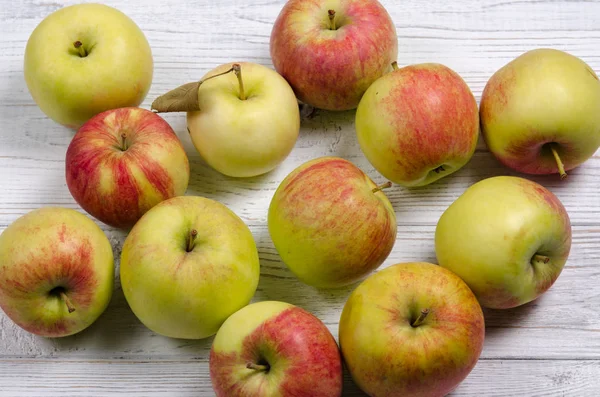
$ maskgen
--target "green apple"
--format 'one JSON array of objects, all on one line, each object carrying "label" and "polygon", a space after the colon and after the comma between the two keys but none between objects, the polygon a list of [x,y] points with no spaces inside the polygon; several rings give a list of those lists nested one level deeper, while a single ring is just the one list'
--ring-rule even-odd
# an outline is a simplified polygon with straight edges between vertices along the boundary
[{"label": "green apple", "polygon": [[44,207],[25,214],[9,225],[0,236],[0,306],[7,316],[23,329],[34,334],[47,337],[62,337],[78,333],[92,324],[105,310],[112,296],[114,276],[113,248],[102,230],[90,219],[75,210],[57,207]]},{"label": "green apple", "polygon": [[33,31],[27,43],[24,58],[24,75],[29,90],[34,100],[44,113],[53,120],[70,128],[76,129],[93,116],[104,111],[116,108],[138,106],[144,99],[150,87],[153,74],[153,60],[149,43],[140,28],[127,16],[117,9],[101,4],[78,4],[62,8],[45,17]]},{"label": "green apple", "polygon": [[524,53],[501,68],[490,78],[483,92],[480,109],[482,132],[488,147],[498,160],[508,167],[527,174],[560,174],[562,178],[566,177],[566,172],[580,165],[592,156],[600,146],[600,82],[595,72],[580,58],[559,50],[541,48]]},{"label": "green apple", "polygon": [[210,375],[214,391],[218,397],[270,397],[274,396],[289,397],[295,396],[330,397],[342,396],[342,363],[337,343],[327,327],[316,316],[301,308],[284,302],[274,301],[263,301],[246,306],[230,316],[218,331],[213,342],[210,354]]},{"label": "green apple", "polygon": [[479,117],[477,103],[467,84],[456,72],[441,64],[429,63],[406,66],[400,69],[394,64],[395,70],[381,77],[370,86],[360,101],[356,114],[356,128],[357,138],[361,149],[371,164],[384,176],[393,182],[408,187],[424,186],[459,170],[471,159],[477,144],[479,133]]},{"label": "green apple", "polygon": [[435,230],[435,249],[439,264],[460,276],[471,288],[483,306],[496,309],[512,308],[532,301],[548,290],[561,273],[569,254],[571,245],[571,227],[568,213],[558,198],[543,186],[523,178],[508,176],[499,176],[482,180],[469,187],[441,216]]},{"label": "green apple", "polygon": [[[233,177],[250,177],[260,175],[273,170],[286,159],[293,148],[298,137],[300,125],[300,115],[298,102],[292,89],[286,80],[275,71],[259,64],[246,62],[224,64],[210,71],[198,83],[190,83],[169,92],[153,101],[152,108],[158,111],[187,111],[187,125],[193,144],[207,164],[222,174]],[[175,101],[181,106],[174,106]]]},{"label": "green apple", "polygon": [[163,201],[145,213],[132,229],[124,243],[121,256],[120,274],[124,295],[131,309],[141,322],[154,332],[168,337],[190,339],[202,339],[214,335],[226,318],[249,303],[257,287],[259,276],[259,262],[257,249],[251,231],[240,218],[223,204],[206,198],[190,196],[180,196]]},{"label": "green apple", "polygon": [[393,248],[397,234],[396,216],[391,204],[381,189],[389,184],[379,187],[361,170],[349,161],[338,157],[326,156],[309,161],[296,168],[280,184],[271,201],[268,212],[268,229],[274,244],[285,265],[304,283],[319,288],[337,288],[356,282],[381,265]]},{"label": "green apple", "polygon": [[430,263],[400,263],[379,271],[362,282],[351,294],[342,311],[339,327],[339,341],[344,360],[353,379],[361,389],[371,396],[402,397],[438,397],[447,395],[465,379],[477,363],[484,343],[485,327],[482,310],[475,296],[466,284],[452,272]]}]

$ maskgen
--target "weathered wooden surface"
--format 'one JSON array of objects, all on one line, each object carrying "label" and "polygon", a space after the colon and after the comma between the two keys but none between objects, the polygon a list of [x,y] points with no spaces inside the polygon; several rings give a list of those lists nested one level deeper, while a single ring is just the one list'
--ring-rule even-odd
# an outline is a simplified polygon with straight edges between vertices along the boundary
[{"label": "weathered wooden surface", "polygon": [[[454,396],[600,396],[600,165],[599,153],[561,182],[555,176],[531,178],[550,188],[565,204],[573,224],[573,249],[566,267],[553,289],[535,303],[510,311],[486,311],[487,333],[482,359]],[[186,341],[169,339],[153,334],[136,319],[127,305],[117,279],[116,291],[108,309],[94,325],[74,337],[52,340],[31,336],[0,314],[0,396],[78,396],[135,395],[213,396],[208,375],[208,351],[212,340]],[[400,64],[440,61],[461,74],[479,100],[484,85],[494,71],[526,50],[542,47],[563,49],[581,57],[600,73],[600,1],[464,0],[423,2],[382,0],[398,27]],[[23,77],[23,51],[29,34],[45,15],[71,2],[28,0],[19,2],[0,0],[0,231],[29,210],[51,205],[80,209],[69,194],[64,177],[64,157],[72,132],[48,120],[30,98]],[[334,291],[317,291],[298,282],[280,261],[266,229],[266,209],[276,188],[286,174],[303,162],[322,155],[335,155],[350,159],[377,181],[384,181],[361,154],[354,135],[353,112],[319,112],[311,119],[303,120],[301,135],[290,157],[276,170],[264,176],[240,180],[224,177],[202,164],[186,132],[184,114],[164,115],[182,139],[191,162],[191,179],[188,194],[214,198],[229,206],[250,226],[260,250],[261,278],[255,300],[276,299],[300,305],[320,317],[336,337],[341,309],[352,287]],[[271,26],[284,2],[271,0],[173,1],[135,1],[105,1],[131,16],[145,32],[152,46],[155,62],[154,84],[143,105],[146,109],[155,97],[187,81],[195,80],[219,64],[241,59],[271,66],[268,49]],[[459,172],[428,187],[409,190],[396,186],[386,191],[396,210],[399,228],[395,249],[382,267],[405,261],[434,261],[433,236],[438,217],[471,183],[495,175],[516,175],[496,162],[481,141],[473,160]],[[108,235],[118,258],[125,233],[101,225]],[[348,378],[344,395],[361,395]]]}]

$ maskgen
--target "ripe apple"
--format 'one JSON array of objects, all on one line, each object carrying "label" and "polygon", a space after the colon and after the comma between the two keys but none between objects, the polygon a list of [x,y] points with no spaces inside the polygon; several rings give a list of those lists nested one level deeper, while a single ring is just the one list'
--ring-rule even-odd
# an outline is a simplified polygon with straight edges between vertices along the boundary
[{"label": "ripe apple", "polygon": [[249,303],[257,287],[259,276],[259,262],[257,249],[251,231],[238,216],[221,203],[207,198],[191,196],[182,196],[166,200],[149,210],[134,226],[124,242],[121,258],[120,274],[124,295],[131,309],[141,322],[154,332],[171,338],[200,339],[214,335],[227,317]]},{"label": "ripe apple", "polygon": [[484,319],[481,307],[470,289],[458,276],[445,269],[430,263],[400,263],[389,267],[372,275],[360,284],[351,294],[342,311],[339,327],[339,340],[343,358],[353,379],[361,389],[371,396],[386,396],[437,397],[447,395],[465,379],[477,363],[482,350],[485,332]]},{"label": "ripe apple", "polygon": [[[289,154],[297,141],[300,125],[300,116],[298,103],[293,91],[285,79],[271,69],[255,63],[240,62],[236,64],[229,64],[222,65],[207,73],[203,78],[203,82],[198,91],[198,104],[200,110],[187,112],[187,125],[193,144],[207,164],[221,173],[233,177],[249,177],[264,174],[276,168]],[[236,75],[230,73],[213,79],[209,78],[233,69],[235,65]]]},{"label": "ripe apple", "polygon": [[469,187],[442,215],[437,225],[435,235],[435,250],[440,265],[454,272],[466,282],[478,298],[482,306],[497,309],[511,308],[530,302],[548,290],[559,276],[568,257],[571,245],[571,227],[568,213],[555,195],[539,184],[522,178],[506,176],[500,176],[482,180]]},{"label": "ripe apple", "polygon": [[62,337],[78,333],[92,324],[105,310],[112,296],[114,277],[114,264],[111,244],[98,226],[90,219],[75,210],[57,207],[44,207],[25,214],[8,226],[0,236],[0,306],[8,317],[27,332],[46,337]]},{"label": "ripe apple", "polygon": [[460,169],[471,159],[476,147],[479,133],[479,119],[477,102],[464,80],[455,72],[444,65],[432,63],[412,65],[400,68],[394,63],[394,71],[383,76],[370,86],[362,98],[357,110],[355,120],[358,141],[361,149],[371,164],[385,177],[398,184],[408,187],[422,186],[427,185]]},{"label": "ripe apple", "polygon": [[24,58],[24,75],[29,90],[34,100],[44,113],[53,120],[75,130],[93,116],[106,110],[123,107],[138,106],[144,99],[150,87],[153,74],[153,60],[149,43],[140,28],[127,16],[117,9],[101,4],[77,4],[59,9],[46,17],[33,31],[27,43]]},{"label": "ripe apple", "polygon": [[317,108],[329,110],[347,110],[356,108],[362,95],[373,82],[387,71],[390,65],[397,57],[398,47],[396,31],[393,22],[384,7],[376,0],[341,0],[319,1],[291,0],[286,3],[278,16],[272,29],[270,40],[270,53],[275,68],[290,84],[301,101]]},{"label": "ripe apple", "polygon": [[562,51],[543,48],[526,52],[510,62],[495,73],[488,82],[482,95],[480,111],[483,136],[489,149],[501,163],[520,172],[531,174],[551,174],[558,173],[565,179],[566,172],[580,165],[593,155],[600,146],[600,82],[595,72],[581,59]]},{"label": "ripe apple", "polygon": [[230,316],[218,331],[212,345],[210,356],[210,375],[214,391],[218,397],[268,397],[272,396],[289,397],[295,396],[328,397],[342,396],[342,365],[339,349],[334,338],[326,326],[316,316],[301,308],[287,303],[275,301],[263,301],[246,306]]},{"label": "ripe apple", "polygon": [[336,288],[354,283],[379,266],[389,255],[395,242],[397,229],[394,209],[381,189],[391,185],[387,184],[378,187],[368,176],[351,162],[337,157],[322,157],[304,163],[291,172],[280,184],[271,201],[268,213],[268,229],[275,246],[284,263],[303,283],[320,288]]},{"label": "ripe apple", "polygon": [[73,197],[82,208],[101,221],[109,225],[122,228],[130,228],[148,210],[163,200],[184,194],[187,188],[189,177],[189,164],[184,148],[173,130],[165,120],[151,111],[139,108],[123,108],[109,110],[92,117],[77,131],[68,148],[66,155],[66,179],[68,187]]}]

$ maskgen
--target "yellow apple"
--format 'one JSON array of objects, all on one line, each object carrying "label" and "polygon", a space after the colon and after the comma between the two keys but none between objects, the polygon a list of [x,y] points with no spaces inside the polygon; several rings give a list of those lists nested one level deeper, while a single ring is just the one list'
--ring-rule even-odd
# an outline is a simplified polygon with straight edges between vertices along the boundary
[{"label": "yellow apple", "polygon": [[144,99],[150,87],[153,74],[153,60],[149,43],[140,28],[127,16],[117,9],[101,4],[78,4],[62,8],[45,17],[33,31],[27,43],[24,58],[24,75],[30,93],[37,104],[46,115],[58,123],[76,129],[93,116],[106,110],[123,107],[138,106]]}]

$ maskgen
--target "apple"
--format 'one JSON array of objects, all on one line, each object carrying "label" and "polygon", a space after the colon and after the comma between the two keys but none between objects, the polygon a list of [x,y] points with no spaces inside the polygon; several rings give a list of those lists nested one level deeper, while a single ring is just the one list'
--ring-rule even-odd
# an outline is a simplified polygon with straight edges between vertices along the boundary
[{"label": "apple", "polygon": [[387,71],[392,61],[396,60],[398,49],[396,30],[391,18],[383,6],[376,0],[339,0],[319,1],[289,0],[284,5],[273,26],[270,38],[270,52],[274,67],[290,84],[301,101],[317,108],[336,111],[353,109],[357,107],[361,97],[370,85]]},{"label": "apple", "polygon": [[360,101],[355,117],[356,133],[361,150],[372,165],[386,178],[405,187],[424,186],[455,172],[465,165],[473,156],[479,136],[479,119],[477,102],[464,80],[455,72],[445,65],[433,63],[410,65],[399,69],[394,62],[394,70],[380,78],[370,86]]},{"label": "apple", "polygon": [[565,52],[553,49],[543,48],[526,52],[499,69],[488,81],[482,95],[480,113],[483,136],[489,149],[501,163],[517,171],[528,174],[560,174],[562,179],[568,176],[566,172],[580,165],[592,156],[600,146],[600,82],[595,72],[581,59]]},{"label": "apple", "polygon": [[56,122],[75,130],[93,116],[106,110],[123,107],[138,106],[144,99],[151,85],[153,73],[153,60],[149,43],[140,28],[127,16],[117,9],[101,4],[78,4],[62,8],[45,17],[31,33],[26,46],[24,58],[24,75],[30,93],[37,104],[46,115]]},{"label": "apple", "polygon": [[93,117],[78,130],[67,149],[66,158],[66,177],[67,185],[73,197],[81,207],[94,217],[109,225],[121,228],[130,228],[148,210],[163,200],[184,194],[188,186],[189,174],[188,158],[180,141],[168,123],[158,115],[148,110],[132,107],[108,110]]},{"label": "apple", "polygon": [[353,379],[360,388],[370,396],[387,396],[436,397],[445,396],[458,386],[470,373],[479,359],[484,342],[485,328],[482,310],[474,294],[460,278],[451,272],[432,263],[397,263],[370,276],[352,292],[343,309],[339,325],[339,342],[343,357]]},{"label": "apple", "polygon": [[244,397],[248,396],[263,397],[277,396],[284,397],[298,396],[329,397],[342,396],[342,367],[341,358],[337,343],[328,329],[319,319],[309,312],[297,306],[277,301],[263,301],[248,305],[230,316],[223,324],[215,336],[210,353],[210,375],[214,391],[218,397]]},{"label": "apple", "polygon": [[63,337],[78,333],[94,323],[107,307],[112,295],[114,279],[114,264],[112,247],[102,230],[90,219],[75,210],[58,207],[42,207],[21,216],[6,228],[0,236],[0,307],[11,320],[27,332],[46,337]]},{"label": "apple", "polygon": [[568,213],[558,198],[543,186],[523,178],[508,176],[500,176],[485,179],[470,186],[459,198],[448,207],[437,223],[435,234],[435,251],[440,265],[454,272],[466,282],[478,298],[482,306],[495,309],[506,309],[522,305],[535,299],[548,290],[559,276],[569,255],[571,244],[571,227]]},{"label": "apple", "polygon": [[229,316],[249,303],[257,287],[259,276],[259,260],[256,245],[250,230],[240,218],[223,204],[207,198],[192,196],[182,196],[165,200],[148,211],[134,226],[124,242],[121,257],[120,274],[123,291],[130,308],[142,323],[152,331],[168,337],[187,339],[202,339],[214,335],[222,324]]},{"label": "apple", "polygon": [[395,213],[389,201],[381,189],[391,186],[387,184],[378,187],[366,174],[352,163],[339,157],[327,156],[308,161],[296,168],[282,181],[271,200],[268,212],[268,229],[276,249],[287,267],[303,282],[316,288],[336,288],[354,283],[382,264],[390,253],[395,242],[397,230]]},{"label": "apple", "polygon": [[[298,103],[293,91],[287,82],[276,71],[255,63],[241,62],[221,65],[209,72],[198,82],[181,86],[186,87],[192,86],[192,90],[184,90],[180,87],[156,99],[151,106],[158,111],[180,111],[187,110],[187,125],[193,144],[207,164],[222,174],[233,177],[250,177],[260,175],[271,171],[284,161],[293,148],[298,137],[300,125],[300,115]],[[181,107],[172,106],[175,100],[183,101],[190,100]]]}]

